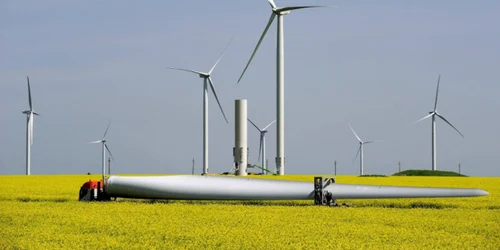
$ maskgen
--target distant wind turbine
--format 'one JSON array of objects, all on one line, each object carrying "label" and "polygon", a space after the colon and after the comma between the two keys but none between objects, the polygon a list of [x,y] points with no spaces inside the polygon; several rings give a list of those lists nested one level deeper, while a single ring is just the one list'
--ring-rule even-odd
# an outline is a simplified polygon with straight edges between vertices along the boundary
[{"label": "distant wind turbine", "polygon": [[266,150],[265,139],[265,135],[268,131],[267,130],[268,127],[273,124],[276,120],[273,121],[263,128],[261,129],[254,123],[249,119],[248,120],[260,133],[259,151],[258,158],[258,162],[261,158],[261,154],[262,156],[262,174],[266,174],[266,171],[263,170],[268,170],[268,167],[266,161],[265,162],[266,156]]},{"label": "distant wind turbine", "polygon": [[447,120],[441,115],[437,112],[438,96],[440,81],[440,73],[438,77],[438,78],[436,94],[434,110],[432,111],[427,115],[414,123],[414,124],[426,119],[430,117],[432,117],[432,170],[437,170],[437,166],[436,143],[436,116],[440,118],[444,121],[454,129],[463,137],[464,137],[462,133],[456,128]]},{"label": "distant wind turbine", "polygon": [[279,175],[284,175],[284,159],[285,155],[284,150],[284,46],[283,23],[283,16],[288,14],[293,10],[322,7],[327,7],[325,6],[301,6],[277,7],[273,0],[268,0],[272,10],[271,16],[250,58],[238,80],[239,83],[250,64],[275,17],[278,16],[277,31],[277,126],[277,152],[276,162]]},{"label": "distant wind turbine", "polygon": [[375,142],[377,141],[365,141],[367,142],[362,141],[358,135],[356,133],[350,124],[349,125],[349,126],[353,133],[355,135],[359,142],[359,147],[356,155],[353,161],[354,163],[359,153],[360,157],[360,175],[363,175],[363,170],[364,172],[363,165],[363,157],[364,144],[366,144]]},{"label": "distant wind turbine", "polygon": [[106,156],[106,152],[107,150],[109,154],[113,160],[114,162],[115,160],[111,152],[106,143],[106,139],[105,138],[111,123],[112,122],[109,122],[107,127],[103,136],[101,140],[93,141],[88,143],[90,143],[94,144],[101,143],[102,145],[102,183],[104,184],[105,173],[105,169],[106,163],[105,164]]},{"label": "distant wind turbine", "polygon": [[204,82],[203,89],[203,173],[204,175],[208,173],[208,92],[207,85],[210,84],[210,87],[227,124],[228,121],[223,110],[216,93],[215,87],[211,78],[211,74],[216,66],[219,62],[223,56],[232,39],[231,39],[226,46],[224,50],[216,62],[212,67],[208,73],[188,69],[167,67],[167,68],[171,69],[184,71],[193,73],[198,74],[201,79],[202,77]]},{"label": "distant wind turbine", "polygon": [[39,114],[34,111],[32,103],[31,92],[29,77],[27,77],[28,92],[29,104],[29,110],[26,110],[22,112],[22,113],[27,115],[26,132],[26,175],[30,175],[31,165],[31,145],[33,144],[34,128],[34,115],[40,116],[39,115]]}]

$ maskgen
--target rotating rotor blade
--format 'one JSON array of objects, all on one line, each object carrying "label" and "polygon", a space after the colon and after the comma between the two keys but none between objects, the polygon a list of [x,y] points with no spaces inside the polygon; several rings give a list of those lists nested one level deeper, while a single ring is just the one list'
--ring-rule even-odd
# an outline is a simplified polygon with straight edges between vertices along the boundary
[{"label": "rotating rotor blade", "polygon": [[94,141],[88,143],[91,144],[102,143],[102,140],[97,140],[99,141]]},{"label": "rotating rotor blade", "polygon": [[261,154],[263,146],[263,135],[261,132],[259,146],[258,161],[260,161]]},{"label": "rotating rotor blade", "polygon": [[40,116],[40,114],[35,112],[31,112],[35,115]]},{"label": "rotating rotor blade", "polygon": [[465,136],[455,127],[447,120],[442,116],[440,114],[436,113],[436,115],[444,121],[453,128],[463,137]]},{"label": "rotating rotor blade", "polygon": [[238,84],[239,83],[243,76],[256,53],[262,41],[268,30],[274,19],[276,15],[274,12],[271,15],[267,25],[264,30],[253,52],[241,75],[238,80]]},{"label": "rotating rotor blade", "polygon": [[262,129],[263,130],[265,130],[275,122],[277,121],[275,120],[273,121],[267,125],[267,126]]},{"label": "rotating rotor blade", "polygon": [[440,82],[440,73],[438,77],[437,87],[436,94],[435,103],[434,112],[436,112],[437,108],[438,99],[438,95]]},{"label": "rotating rotor blade", "polygon": [[350,124],[348,124],[350,128],[358,140],[358,141],[362,143],[363,142],[356,133]]},{"label": "rotating rotor blade", "polygon": [[197,71],[196,71],[188,69],[178,68],[167,67],[165,68],[176,70],[184,71],[194,73],[200,75],[206,76],[209,75],[203,72]]},{"label": "rotating rotor blade", "polygon": [[27,75],[28,94],[29,96],[29,103],[30,111],[34,110],[33,109],[32,105],[31,90],[30,85],[29,78]]},{"label": "rotating rotor blade", "polygon": [[428,118],[435,114],[433,111],[432,113],[431,113],[428,115],[427,115],[413,123],[411,124],[415,124]]},{"label": "rotating rotor blade", "polygon": [[363,142],[363,144],[372,143],[378,142],[376,143],[380,142],[384,142],[380,140],[375,140],[377,141],[371,141]]},{"label": "rotating rotor blade", "polygon": [[261,131],[261,129],[254,123],[248,118],[247,119],[257,130]]},{"label": "rotating rotor blade", "polygon": [[107,151],[111,157],[113,161],[114,163],[115,161],[115,160],[110,150],[107,145],[108,144],[104,144]]},{"label": "rotating rotor blade", "polygon": [[108,124],[108,125],[102,138],[104,139],[107,133],[111,123],[111,120]]},{"label": "rotating rotor blade", "polygon": [[279,10],[277,11],[282,12],[296,10],[300,9],[313,8],[326,7],[328,6],[290,6],[292,7],[287,7],[279,8]]},{"label": "rotating rotor blade", "polygon": [[360,146],[358,148],[357,154],[356,154],[354,159],[353,160],[353,165],[356,160],[360,152],[361,148],[362,145],[360,143]]},{"label": "rotating rotor blade", "polygon": [[230,40],[224,49],[220,56],[216,62],[213,66],[208,73],[208,75],[210,75],[216,66],[222,58],[226,50],[230,44],[233,39],[232,36]]},{"label": "rotating rotor blade", "polygon": [[268,0],[269,3],[273,9],[277,8],[273,0]]},{"label": "rotating rotor blade", "polygon": [[215,98],[222,113],[226,122],[227,124],[228,122],[228,121],[221,105],[217,96],[213,82],[211,78],[212,77],[208,77],[208,80],[210,84],[210,86]]}]

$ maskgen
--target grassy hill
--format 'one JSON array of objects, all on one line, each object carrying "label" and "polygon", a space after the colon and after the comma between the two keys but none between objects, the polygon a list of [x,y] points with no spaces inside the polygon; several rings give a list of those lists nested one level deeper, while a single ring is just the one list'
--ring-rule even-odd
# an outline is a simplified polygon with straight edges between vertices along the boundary
[{"label": "grassy hill", "polygon": [[393,174],[393,176],[457,176],[466,177],[466,175],[463,175],[455,172],[449,171],[444,171],[434,170],[436,171],[428,170],[407,170]]}]

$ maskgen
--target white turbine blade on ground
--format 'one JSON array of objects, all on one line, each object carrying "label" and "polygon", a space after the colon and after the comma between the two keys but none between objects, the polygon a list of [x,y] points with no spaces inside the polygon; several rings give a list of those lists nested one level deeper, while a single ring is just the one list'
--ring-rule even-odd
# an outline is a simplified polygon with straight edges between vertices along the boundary
[{"label": "white turbine blade on ground", "polygon": [[277,8],[273,0],[268,0],[269,3],[273,9],[276,8]]},{"label": "white turbine blade on ground", "polygon": [[435,103],[434,112],[436,112],[437,108],[438,99],[438,95],[440,82],[440,75],[439,73],[438,80],[436,94]]},{"label": "white turbine blade on ground", "polygon": [[212,77],[208,77],[208,78],[212,92],[213,92],[215,98],[222,113],[226,122],[227,124],[228,122],[228,121],[221,105],[217,96],[213,82],[211,78]]},{"label": "white turbine blade on ground", "polygon": [[110,150],[107,145],[106,143],[105,146],[105,147],[107,151],[111,157],[114,162],[115,162],[115,160]]},{"label": "white turbine blade on ground", "polygon": [[32,111],[33,110],[32,105],[31,91],[30,86],[29,78],[27,75],[28,94],[29,96],[29,103],[30,111]]},{"label": "white turbine blade on ground", "polygon": [[258,161],[260,161],[261,154],[262,150],[263,142],[263,135],[261,132],[260,137],[259,148]]},{"label": "white turbine blade on ground", "polygon": [[328,7],[326,6],[290,6],[292,7],[287,7],[279,8],[279,12],[289,11],[293,10],[309,8],[315,8],[324,7]]},{"label": "white turbine blade on ground", "polygon": [[261,131],[261,129],[254,123],[248,118],[247,119],[257,130]]},{"label": "white turbine blade on ground", "polygon": [[359,142],[363,142],[360,138],[356,133],[350,124],[348,124],[350,128],[358,140]]},{"label": "white turbine blade on ground", "polygon": [[273,121],[265,127],[261,130],[265,130],[275,122],[277,121],[275,120]]},{"label": "white turbine blade on ground", "polygon": [[453,128],[463,137],[465,136],[455,127],[447,120],[442,116],[440,114],[436,113],[437,116],[439,117]]},{"label": "white turbine blade on ground", "polygon": [[271,15],[267,25],[264,30],[253,52],[241,75],[239,79],[238,78],[238,83],[239,83],[250,64],[258,49],[269,28],[273,21],[276,15],[274,12]]},{"label": "white turbine blade on ground", "polygon": [[165,67],[170,69],[184,71],[194,73],[200,75],[205,75],[203,76],[209,75],[203,72],[197,71],[196,71],[188,69],[179,68]]},{"label": "white turbine blade on ground", "polygon": [[414,124],[424,120],[432,116],[433,114],[434,116],[434,112],[430,113],[429,115],[427,115],[413,123]]},{"label": "white turbine blade on ground", "polygon": [[99,141],[94,141],[88,143],[94,144],[96,143],[100,143],[103,141],[101,140],[97,140]]},{"label": "white turbine blade on ground", "polygon": [[357,154],[356,154],[354,159],[353,160],[353,164],[355,162],[360,152],[361,148],[361,143],[360,146],[358,148]]},{"label": "white turbine blade on ground", "polygon": [[208,75],[210,75],[216,66],[222,58],[226,50],[230,44],[233,39],[232,37],[224,49],[220,56],[216,62],[213,66],[208,73]]},{"label": "white turbine blade on ground", "polygon": [[108,124],[108,125],[102,138],[104,139],[107,133],[111,123],[111,120]]}]

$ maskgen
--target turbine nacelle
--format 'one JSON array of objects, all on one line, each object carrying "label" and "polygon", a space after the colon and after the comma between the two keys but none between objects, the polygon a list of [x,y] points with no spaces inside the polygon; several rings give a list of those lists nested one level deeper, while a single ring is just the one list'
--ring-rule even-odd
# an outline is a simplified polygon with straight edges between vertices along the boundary
[{"label": "turbine nacelle", "polygon": [[290,14],[291,11],[288,10],[284,11],[283,12],[282,8],[273,8],[272,12],[276,14],[277,15],[286,15]]}]

